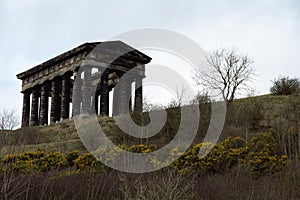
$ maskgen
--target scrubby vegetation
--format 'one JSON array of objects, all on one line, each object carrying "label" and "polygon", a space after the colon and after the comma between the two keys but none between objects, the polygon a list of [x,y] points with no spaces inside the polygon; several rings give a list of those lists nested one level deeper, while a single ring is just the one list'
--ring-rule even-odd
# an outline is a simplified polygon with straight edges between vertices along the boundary
[{"label": "scrubby vegetation", "polygon": [[[72,121],[66,121],[45,127],[35,127],[2,133],[0,137],[5,137],[1,144],[0,161],[0,199],[300,199],[300,122],[300,96],[272,96],[267,95],[237,100],[230,105],[224,129],[219,141],[206,156],[198,156],[200,148],[204,151],[210,148],[212,144],[202,142],[205,133],[210,119],[210,101],[201,99],[200,109],[201,115],[200,126],[194,144],[185,152],[180,152],[177,148],[171,150],[170,155],[180,155],[180,158],[167,167],[155,172],[140,174],[130,174],[117,171],[107,167],[93,157],[91,153],[87,152],[81,143]],[[121,148],[128,151],[146,154],[160,148],[170,141],[176,133],[180,119],[180,112],[178,108],[167,109],[168,117],[165,127],[156,136],[142,140],[125,135],[115,124],[113,119],[108,117],[99,118],[99,122],[110,139]],[[162,165],[155,157],[149,157],[154,165]],[[106,153],[106,159],[112,159],[119,155]],[[146,113],[142,121],[147,123],[148,117]]]},{"label": "scrubby vegetation", "polygon": [[[79,199],[83,198],[100,199],[106,198],[121,199],[136,199],[145,198],[156,199],[172,197],[172,199],[192,199],[196,198],[203,199],[238,199],[242,197],[249,199],[270,198],[278,195],[282,198],[299,198],[299,190],[294,187],[299,186],[300,171],[297,167],[300,163],[297,156],[293,158],[280,154],[277,150],[277,145],[273,133],[265,133],[254,137],[248,142],[239,137],[234,138],[230,137],[214,146],[207,156],[198,157],[199,149],[210,147],[211,143],[202,143],[194,145],[186,152],[180,152],[176,149],[172,150],[171,155],[180,153],[181,157],[168,167],[156,172],[145,174],[129,174],[116,171],[105,166],[94,158],[90,153],[81,153],[74,151],[64,154],[60,152],[47,152],[40,150],[14,154],[8,154],[1,159],[1,177],[2,181],[1,198],[6,199],[24,199],[24,194],[29,199],[52,198],[50,199],[64,198]],[[122,148],[133,152],[148,153],[155,150],[153,145],[146,146],[141,144],[128,147],[123,145]],[[269,187],[269,194],[262,190],[259,185],[264,188]],[[287,180],[286,176],[293,174],[293,179]],[[275,185],[281,186],[280,190],[271,183],[276,180]],[[152,157],[154,165],[160,164]],[[78,191],[74,185],[80,186]],[[289,193],[284,193],[289,190]]]},{"label": "scrubby vegetation", "polygon": [[[169,168],[181,174],[189,173],[195,171],[200,171],[201,173],[216,174],[223,174],[230,169],[237,166],[244,168],[249,171],[249,176],[256,177],[266,173],[274,173],[283,169],[287,163],[287,156],[276,152],[276,143],[271,133],[265,133],[254,137],[248,142],[239,137],[234,138],[230,137],[214,146],[212,143],[201,143],[194,145],[186,152],[179,152],[177,148],[173,149],[168,153],[172,156],[178,155],[181,157],[169,166]],[[104,172],[108,170],[101,162],[96,160],[94,156],[90,153],[83,153],[81,154],[77,151],[72,151],[65,155],[60,152],[46,152],[42,150],[31,151],[15,154],[8,154],[3,157],[1,163],[4,170],[27,174],[31,172],[40,173],[49,171],[53,169],[57,169],[62,170],[66,169],[79,172],[87,169],[91,169],[100,172]],[[121,148],[131,152],[140,153],[148,153],[155,150],[155,145],[150,145],[146,146],[142,144],[134,145],[129,147],[125,145],[120,145]],[[200,149],[209,149],[212,148],[207,155],[202,157],[198,155]],[[156,158],[148,156],[152,161],[153,165],[160,165]],[[112,159],[118,156],[115,151],[114,154],[105,158]]]},{"label": "scrubby vegetation", "polygon": [[300,83],[299,79],[295,78],[291,78],[286,76],[284,77],[280,77],[276,79],[273,81],[273,85],[270,90],[271,94],[276,95],[290,95],[299,94],[300,92]]}]

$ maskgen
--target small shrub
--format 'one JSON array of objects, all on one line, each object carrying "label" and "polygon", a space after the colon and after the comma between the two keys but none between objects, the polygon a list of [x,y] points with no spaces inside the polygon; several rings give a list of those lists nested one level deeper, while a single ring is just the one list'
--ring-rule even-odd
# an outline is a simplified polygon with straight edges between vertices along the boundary
[{"label": "small shrub", "polygon": [[56,169],[58,168],[66,165],[66,161],[63,154],[59,152],[52,152],[48,153],[48,154],[41,150],[36,150],[38,151],[30,151],[22,153],[16,154],[8,154],[2,158],[2,162],[6,165],[8,170],[11,170],[19,172],[25,172],[25,173],[34,171],[41,172],[49,171],[51,169]]},{"label": "small shrub", "polygon": [[78,171],[89,170],[103,171],[107,169],[105,165],[104,166],[101,162],[97,161],[95,157],[90,153],[85,153],[81,155],[78,158],[73,161],[74,163],[74,165]]},{"label": "small shrub", "polygon": [[67,162],[70,167],[74,166],[74,160],[75,160],[79,157],[79,153],[76,149],[76,151],[69,152],[66,156],[66,160]]},{"label": "small shrub", "polygon": [[283,155],[271,155],[267,152],[250,152],[247,158],[248,159],[243,160],[242,166],[243,165],[245,166],[244,167],[248,169],[252,177],[258,177],[265,174],[273,174],[276,172],[283,170],[287,163],[287,156]]},{"label": "small shrub", "polygon": [[295,78],[291,78],[286,76],[287,77],[280,77],[277,79],[273,81],[273,85],[270,90],[271,94],[276,95],[286,95],[299,94],[300,92],[300,83],[299,79]]},{"label": "small shrub", "polygon": [[51,152],[45,155],[45,156],[35,160],[35,167],[40,171],[45,172],[43,171],[48,171],[51,169],[57,169],[63,166],[67,166],[65,165],[67,164],[64,156],[61,152]]}]

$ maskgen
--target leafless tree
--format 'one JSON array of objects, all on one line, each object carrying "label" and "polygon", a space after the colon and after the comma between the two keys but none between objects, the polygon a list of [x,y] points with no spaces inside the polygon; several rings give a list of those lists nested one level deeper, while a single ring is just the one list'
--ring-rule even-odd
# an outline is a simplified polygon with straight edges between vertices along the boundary
[{"label": "leafless tree", "polygon": [[163,108],[163,106],[158,104],[153,103],[151,98],[146,95],[145,95],[143,99],[143,112],[149,112],[155,110],[159,110]]},{"label": "leafless tree", "polygon": [[3,109],[1,113],[0,111],[0,146],[3,145],[7,145],[8,143],[8,139],[7,137],[12,130],[16,128],[19,124],[20,123],[18,118],[16,109]]},{"label": "leafless tree", "polygon": [[179,89],[176,85],[176,97],[172,99],[171,100],[167,106],[164,107],[166,108],[175,108],[180,107],[182,106],[184,102],[184,98],[186,93],[186,89],[187,90],[184,85],[181,85],[181,86]]},{"label": "leafless tree", "polygon": [[207,58],[207,62],[209,66],[205,70],[201,69],[195,71],[194,77],[193,77],[197,85],[204,86],[207,90],[211,90],[218,91],[218,95],[221,94],[224,100],[229,103],[235,98],[235,96],[239,90],[247,89],[249,82],[253,80],[254,72],[254,68],[252,67],[253,61],[246,55],[241,55],[237,53],[235,49],[223,49],[214,51],[208,54]]},{"label": "leafless tree", "polygon": [[0,114],[0,129],[3,131],[7,131],[15,129],[19,124],[20,122],[17,115],[17,110],[14,108],[10,109],[3,109],[2,113],[1,111]]}]

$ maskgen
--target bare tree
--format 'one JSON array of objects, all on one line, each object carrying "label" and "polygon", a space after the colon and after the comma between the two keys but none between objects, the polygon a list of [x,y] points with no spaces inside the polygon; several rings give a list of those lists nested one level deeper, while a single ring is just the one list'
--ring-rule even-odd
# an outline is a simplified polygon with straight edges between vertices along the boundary
[{"label": "bare tree", "polygon": [[0,111],[0,146],[3,145],[7,145],[8,143],[8,139],[7,137],[10,132],[18,126],[20,122],[19,121],[17,114],[17,110],[13,108],[14,109],[3,109],[1,113]]},{"label": "bare tree", "polygon": [[146,95],[144,95],[143,102],[143,112],[148,112],[156,110],[160,110],[164,107],[162,105],[156,104],[152,102],[151,103],[152,99]]},{"label": "bare tree", "polygon": [[3,109],[2,113],[1,111],[0,114],[0,128],[2,131],[6,131],[15,129],[19,124],[20,122],[17,115],[17,110],[14,108],[10,109]]},{"label": "bare tree", "polygon": [[176,85],[176,97],[172,99],[171,100],[167,106],[164,107],[167,108],[174,108],[181,107],[184,102],[182,101],[184,101],[184,97],[186,92],[186,87],[185,89],[184,85],[181,85],[181,86],[180,90]]},{"label": "bare tree", "polygon": [[194,79],[197,85],[205,86],[205,89],[218,91],[222,96],[225,101],[229,103],[235,98],[236,93],[240,90],[247,89],[247,83],[253,79],[254,73],[254,68],[252,67],[253,61],[249,59],[247,55],[243,55],[237,54],[236,49],[223,49],[219,51],[218,50],[211,52],[207,57],[207,61],[209,65],[207,69],[205,70],[200,69],[195,71]]}]

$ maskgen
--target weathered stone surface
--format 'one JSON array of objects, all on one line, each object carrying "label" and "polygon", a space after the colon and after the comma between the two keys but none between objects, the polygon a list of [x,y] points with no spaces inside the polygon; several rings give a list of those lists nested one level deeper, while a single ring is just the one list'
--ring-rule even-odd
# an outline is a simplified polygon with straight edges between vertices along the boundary
[{"label": "weathered stone surface", "polygon": [[91,103],[92,93],[91,76],[91,67],[87,67],[89,66],[85,67],[84,72],[83,84],[82,91],[82,112],[86,114],[91,112]]},{"label": "weathered stone surface", "polygon": [[61,107],[61,118],[64,119],[68,119],[70,114],[70,97],[71,83],[71,79],[72,73],[70,72],[66,72],[62,77],[62,84]]},{"label": "weathered stone surface", "polygon": [[54,123],[58,121],[60,121],[61,111],[61,95],[60,97],[61,91],[61,77],[56,77],[52,82],[52,90],[51,107],[51,122]]},{"label": "weathered stone surface", "polygon": [[113,114],[111,115],[115,116],[119,115],[120,111],[120,107],[119,100],[120,92],[118,92],[116,88],[114,88],[113,97]]},{"label": "weathered stone surface", "polygon": [[100,95],[98,91],[97,90],[95,94],[92,98],[92,104],[91,113],[94,114],[98,115],[99,113],[99,97]]},{"label": "weathered stone surface", "polygon": [[109,94],[108,77],[109,71],[104,71],[103,75],[101,77],[101,89],[100,106],[100,114],[103,116],[108,116],[109,114]]},{"label": "weathered stone surface", "polygon": [[39,90],[36,88],[34,88],[32,92],[32,100],[31,111],[31,115],[30,126],[34,126],[38,125],[38,116],[39,100]]},{"label": "weathered stone surface", "polygon": [[40,115],[40,119],[39,124],[42,125],[48,124],[48,102],[49,92],[49,88],[48,84],[44,84],[41,88],[41,102]]},{"label": "weathered stone surface", "polygon": [[75,116],[80,114],[80,110],[81,106],[82,96],[81,91],[82,83],[81,79],[77,79],[76,78],[77,76],[81,76],[81,74],[76,72],[75,74],[74,72],[74,79],[76,79],[76,80],[73,85],[72,106],[72,116]]},{"label": "weathered stone surface", "polygon": [[[110,41],[104,42],[86,43],[75,48],[51,59],[39,65],[17,75],[18,78],[22,80],[23,106],[22,121],[22,127],[48,124],[49,97],[51,97],[50,122],[53,123],[70,117],[70,102],[72,102],[72,116],[84,113],[91,113],[100,114],[105,116],[109,115],[109,94],[118,83],[123,74],[129,73],[137,77],[136,81],[141,81],[145,76],[145,64],[149,63],[151,58],[120,41]],[[114,92],[113,107],[113,115],[117,115],[125,111],[127,107],[131,110],[131,86],[133,79],[124,83],[118,92]],[[142,88],[138,88],[135,93],[135,111],[141,112],[142,104]],[[100,43],[102,48],[96,48]],[[100,105],[97,104],[100,97]],[[96,69],[92,72],[91,68]],[[30,95],[31,97],[31,106],[30,103]]]},{"label": "weathered stone surface", "polygon": [[139,113],[143,112],[142,111],[143,103],[143,91],[142,82],[142,78],[136,78],[136,83],[137,85],[141,85],[141,86],[135,89],[135,99],[134,112]]},{"label": "weathered stone surface", "polygon": [[119,97],[120,103],[120,107],[119,114],[125,114],[129,112],[127,111],[130,111],[131,103],[129,102],[131,98],[131,87],[132,81],[129,77],[128,79],[124,80],[120,86],[120,99]]},{"label": "weathered stone surface", "polygon": [[22,120],[22,127],[26,127],[29,126],[29,122],[30,110],[30,92],[28,91],[24,91],[23,94],[23,103]]}]

